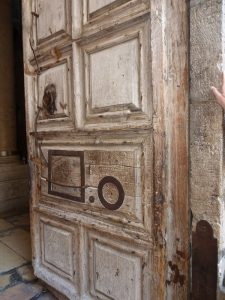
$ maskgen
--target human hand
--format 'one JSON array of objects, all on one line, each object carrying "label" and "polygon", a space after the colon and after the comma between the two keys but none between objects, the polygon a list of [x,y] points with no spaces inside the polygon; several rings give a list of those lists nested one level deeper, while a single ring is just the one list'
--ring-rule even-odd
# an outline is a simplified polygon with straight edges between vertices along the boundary
[{"label": "human hand", "polygon": [[225,73],[223,73],[222,88],[221,92],[217,91],[219,90],[213,86],[211,88],[212,91],[218,104],[220,104],[223,109],[225,109]]}]

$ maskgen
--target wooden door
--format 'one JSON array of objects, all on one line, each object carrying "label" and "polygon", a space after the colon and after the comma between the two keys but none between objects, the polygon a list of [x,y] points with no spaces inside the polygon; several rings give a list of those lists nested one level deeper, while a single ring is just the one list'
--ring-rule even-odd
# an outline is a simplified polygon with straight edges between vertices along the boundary
[{"label": "wooden door", "polygon": [[33,263],[36,275],[70,299],[98,299],[129,300],[186,299],[188,288],[188,259],[189,237],[187,183],[188,179],[187,164],[187,77],[187,8],[184,0],[23,0],[24,64],[29,158],[31,179],[31,206]]}]

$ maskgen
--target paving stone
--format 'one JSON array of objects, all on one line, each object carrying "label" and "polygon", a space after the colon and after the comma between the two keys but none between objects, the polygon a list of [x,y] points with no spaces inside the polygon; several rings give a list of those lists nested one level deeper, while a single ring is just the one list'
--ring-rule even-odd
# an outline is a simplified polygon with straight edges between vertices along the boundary
[{"label": "paving stone", "polygon": [[[4,289],[8,286],[10,285],[10,276],[11,278],[10,274],[5,274],[7,275],[0,275],[0,291]],[[1,295],[0,297],[1,299]]]},{"label": "paving stone", "polygon": [[2,243],[0,241],[0,273],[6,272],[22,265],[26,262],[24,259],[8,247]]},{"label": "paving stone", "polygon": [[25,284],[29,287],[30,290],[35,291],[36,294],[39,294],[44,290],[46,289],[38,282],[39,283],[29,283]]},{"label": "paving stone", "polygon": [[3,231],[13,228],[13,225],[7,222],[3,219],[0,219],[0,232]]},{"label": "paving stone", "polygon": [[7,289],[3,292],[1,293],[0,298],[2,300],[29,300],[36,296],[40,294],[42,290],[42,286],[41,286],[38,284],[28,284],[22,283],[15,286],[11,287]]},{"label": "paving stone", "polygon": [[36,275],[35,277],[33,269],[31,265],[27,265],[22,267],[17,270],[18,273],[21,277],[23,281],[27,281],[28,282],[32,281],[36,279]]},{"label": "paving stone", "polygon": [[18,273],[16,268],[15,270],[14,268],[13,272],[10,272],[11,276],[10,274],[10,281],[11,285],[13,285],[17,284],[21,282],[21,278]]},{"label": "paving stone", "polygon": [[4,237],[0,238],[0,240],[18,254],[28,261],[31,261],[31,247],[30,234],[27,232],[21,229],[15,229],[10,232],[10,234]]}]

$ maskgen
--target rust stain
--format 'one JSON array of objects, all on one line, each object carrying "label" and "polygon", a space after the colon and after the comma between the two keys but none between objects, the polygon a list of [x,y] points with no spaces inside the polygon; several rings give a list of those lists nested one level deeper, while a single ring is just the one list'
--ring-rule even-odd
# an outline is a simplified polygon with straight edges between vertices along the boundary
[{"label": "rust stain", "polygon": [[179,269],[177,265],[172,263],[172,261],[169,261],[168,264],[172,272],[170,276],[170,280],[166,280],[166,284],[168,285],[175,284],[180,284],[178,285],[183,286],[185,282],[185,276],[181,274]]},{"label": "rust stain", "polygon": [[62,56],[62,54],[60,50],[56,47],[55,47],[51,49],[51,55],[56,58],[57,62]]},{"label": "rust stain", "polygon": [[183,259],[187,258],[186,257],[185,253],[181,251],[177,250],[176,251],[177,256]]},{"label": "rust stain", "polygon": [[30,159],[30,161],[34,163],[37,167],[41,167],[42,165],[42,160],[41,159],[37,157],[31,156]]},{"label": "rust stain", "polygon": [[25,63],[24,66],[24,71],[25,75],[31,76],[35,76],[36,74],[36,73],[35,69],[31,66],[29,66],[29,65]]}]

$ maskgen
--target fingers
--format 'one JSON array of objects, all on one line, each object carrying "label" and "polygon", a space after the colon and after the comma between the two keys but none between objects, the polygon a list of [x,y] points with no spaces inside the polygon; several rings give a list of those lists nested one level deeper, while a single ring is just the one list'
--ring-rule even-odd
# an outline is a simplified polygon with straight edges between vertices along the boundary
[{"label": "fingers", "polygon": [[[225,96],[222,95],[215,87],[211,87],[211,89],[215,97],[217,102],[225,109]],[[225,90],[225,84],[223,84],[224,88]]]},{"label": "fingers", "polygon": [[222,84],[222,95],[225,96],[225,72],[223,72],[222,77],[223,77]]}]

